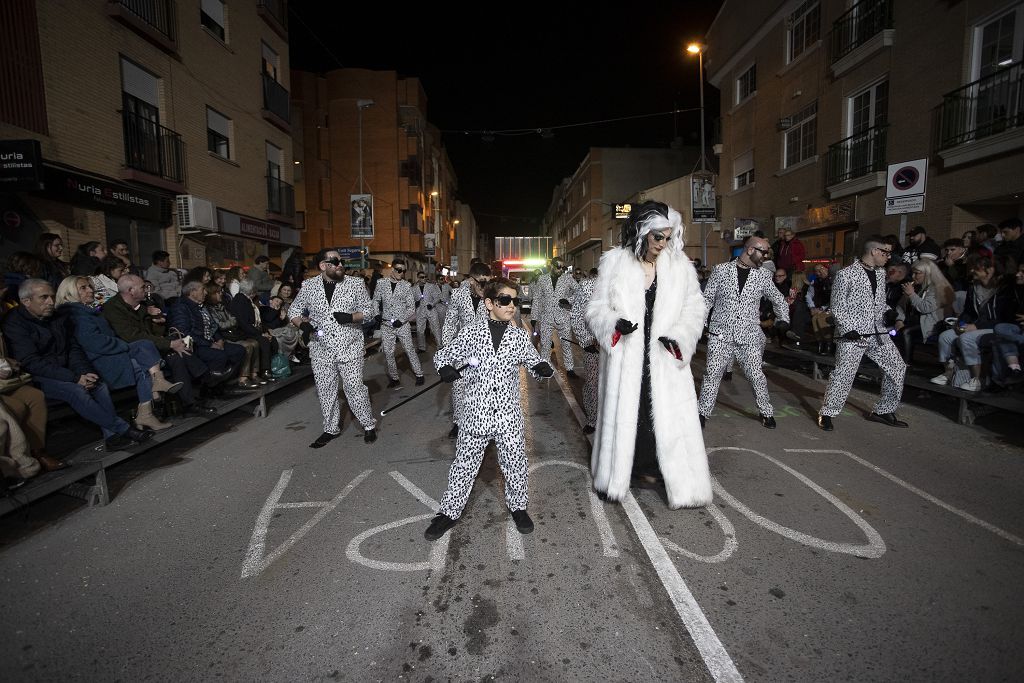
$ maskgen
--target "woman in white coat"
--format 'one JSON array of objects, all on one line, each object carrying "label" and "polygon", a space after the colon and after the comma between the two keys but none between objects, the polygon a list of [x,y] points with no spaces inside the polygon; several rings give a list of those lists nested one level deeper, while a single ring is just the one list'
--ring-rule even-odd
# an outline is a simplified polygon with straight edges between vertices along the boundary
[{"label": "woman in white coat", "polygon": [[635,207],[623,228],[622,245],[602,255],[594,293],[585,315],[600,348],[598,419],[591,462],[595,490],[613,502],[621,500],[632,486],[663,480],[670,508],[707,506],[712,500],[710,474],[698,414],[697,400],[690,362],[702,332],[705,306],[694,267],[683,252],[683,229],[680,214],[661,202],[647,201]]}]

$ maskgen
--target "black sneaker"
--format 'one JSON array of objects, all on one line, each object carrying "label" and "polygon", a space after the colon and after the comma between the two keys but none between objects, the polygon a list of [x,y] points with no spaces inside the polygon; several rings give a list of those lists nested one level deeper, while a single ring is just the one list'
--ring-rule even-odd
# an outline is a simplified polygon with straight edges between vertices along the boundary
[{"label": "black sneaker", "polygon": [[775,420],[773,416],[768,416],[762,415],[761,418],[762,425],[766,428],[771,429],[775,429],[777,425]]},{"label": "black sneaker", "polygon": [[331,441],[339,437],[341,434],[334,434],[323,432],[314,442],[310,443],[309,448],[316,449],[321,448]]},{"label": "black sneaker", "polygon": [[516,510],[511,513],[517,529],[522,534],[528,534],[534,531],[534,524],[532,520],[525,509],[523,510]]},{"label": "black sneaker", "polygon": [[568,377],[573,378],[577,378],[580,376],[572,369],[570,369],[566,371],[567,378]]},{"label": "black sneaker", "polygon": [[424,533],[425,539],[429,541],[435,541],[442,537],[442,536],[458,522],[443,514],[438,514],[432,520],[430,524]]},{"label": "black sneaker", "polygon": [[701,428],[704,429],[706,425],[706,416],[699,414],[699,417]]},{"label": "black sneaker", "polygon": [[817,423],[820,429],[824,431],[833,431],[834,427],[833,426],[832,417],[824,415],[819,415],[817,419]]},{"label": "black sneaker", "polygon": [[595,433],[595,427],[591,425],[586,425],[583,429],[583,433],[588,435],[591,434]]},{"label": "black sneaker", "polygon": [[416,386],[420,386],[424,385],[425,381],[425,377],[423,376],[417,376],[415,380],[415,384]]},{"label": "black sneaker", "polygon": [[448,438],[457,438],[459,428],[457,424],[453,424],[448,434]]},{"label": "black sneaker", "polygon": [[901,428],[905,428],[909,427],[908,423],[898,419],[894,413],[880,414],[872,412],[866,419],[870,421],[877,422],[893,427]]},{"label": "black sneaker", "polygon": [[365,431],[364,436],[364,443],[374,443],[377,439],[377,434],[375,429],[370,429]]},{"label": "black sneaker", "polygon": [[114,452],[123,450],[135,444],[135,442],[123,435],[115,435],[105,440],[104,445],[106,452]]},{"label": "black sneaker", "polygon": [[399,379],[389,379],[389,384],[388,382],[387,388],[391,389],[402,386],[401,385],[401,383]]}]

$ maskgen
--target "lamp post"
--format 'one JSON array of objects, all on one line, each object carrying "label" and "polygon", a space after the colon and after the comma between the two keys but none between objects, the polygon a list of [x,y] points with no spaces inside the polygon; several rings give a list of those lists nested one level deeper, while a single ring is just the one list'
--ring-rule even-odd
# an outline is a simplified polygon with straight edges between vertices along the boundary
[{"label": "lamp post", "polygon": [[[698,60],[699,101],[700,131],[700,164],[702,174],[707,171],[705,151],[705,125],[703,61],[703,53],[707,46],[700,43],[694,42],[687,45],[686,49],[689,54],[697,54]],[[701,227],[702,258],[702,262],[706,267],[707,261],[707,235],[703,221]]]},{"label": "lamp post", "polygon": [[[363,110],[376,104],[373,99],[357,99],[356,102],[358,114],[358,167],[359,193],[364,194],[363,172],[362,149],[362,116]],[[361,269],[366,269],[366,258],[365,239],[361,233],[360,240],[360,253]]]}]

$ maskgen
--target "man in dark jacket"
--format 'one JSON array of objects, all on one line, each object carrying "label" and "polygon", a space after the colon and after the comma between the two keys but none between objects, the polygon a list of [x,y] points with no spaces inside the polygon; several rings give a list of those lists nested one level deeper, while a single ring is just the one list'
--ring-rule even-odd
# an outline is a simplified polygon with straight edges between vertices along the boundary
[{"label": "man in dark jacket", "polygon": [[996,247],[994,255],[999,256],[1010,256],[1018,266],[1024,257],[1024,235],[1022,235],[1022,222],[1020,218],[1010,218],[999,223],[999,230],[1003,239]]},{"label": "man in dark jacket", "polygon": [[245,279],[239,282],[239,291],[231,300],[228,307],[232,315],[236,318],[238,326],[247,339],[251,339],[258,342],[260,350],[260,371],[259,375],[263,380],[273,381],[273,376],[271,372],[271,358],[278,348],[277,341],[264,325],[257,303],[254,299],[256,290],[254,281]]},{"label": "man in dark jacket", "polygon": [[11,355],[19,361],[24,371],[31,373],[34,381],[48,399],[67,402],[80,416],[101,427],[108,451],[119,450],[134,443],[146,441],[153,436],[154,431],[135,429],[117,415],[107,387],[102,383],[80,347],[69,332],[65,320],[54,316],[54,290],[47,281],[28,278],[19,288],[20,307],[13,309],[4,321],[3,330],[10,344]]},{"label": "man in dark jacket", "polygon": [[201,282],[193,281],[183,285],[182,294],[172,308],[168,326],[177,330],[184,336],[191,337],[193,353],[209,367],[212,372],[234,376],[240,368],[246,352],[242,346],[226,341],[220,333],[218,324],[204,307],[205,296],[205,285]]},{"label": "man in dark jacket", "polygon": [[118,337],[130,343],[139,340],[151,340],[160,353],[169,369],[172,381],[181,382],[183,386],[177,395],[185,409],[185,416],[207,416],[216,414],[216,409],[196,403],[192,380],[202,379],[208,372],[206,364],[188,351],[185,342],[180,339],[170,339],[163,335],[162,326],[156,325],[143,302],[146,297],[143,279],[135,275],[124,275],[118,281],[119,296],[108,299],[103,308],[102,314]]},{"label": "man in dark jacket", "polygon": [[306,265],[303,259],[303,251],[299,248],[295,248],[283,265],[281,277],[282,284],[290,284],[295,292],[299,290],[305,278],[306,270]]},{"label": "man in dark jacket", "polygon": [[937,262],[940,258],[940,249],[937,243],[927,235],[925,228],[921,226],[916,226],[908,232],[909,244],[903,253],[902,258],[905,263],[910,264],[921,258],[927,258]]}]

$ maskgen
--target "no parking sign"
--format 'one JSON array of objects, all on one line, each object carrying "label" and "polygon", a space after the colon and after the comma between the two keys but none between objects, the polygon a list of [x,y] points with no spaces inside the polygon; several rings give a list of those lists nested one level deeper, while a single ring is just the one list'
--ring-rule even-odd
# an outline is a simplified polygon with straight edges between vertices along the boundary
[{"label": "no parking sign", "polygon": [[923,211],[924,207],[927,175],[927,158],[911,161],[892,164],[888,166],[885,207],[885,215],[903,214]]}]

